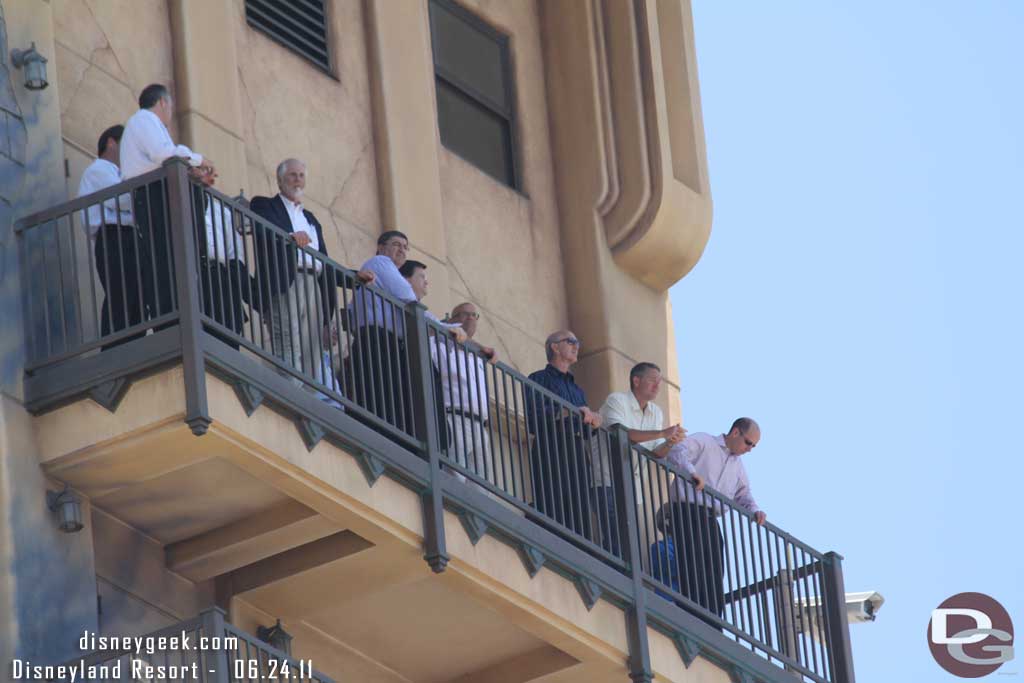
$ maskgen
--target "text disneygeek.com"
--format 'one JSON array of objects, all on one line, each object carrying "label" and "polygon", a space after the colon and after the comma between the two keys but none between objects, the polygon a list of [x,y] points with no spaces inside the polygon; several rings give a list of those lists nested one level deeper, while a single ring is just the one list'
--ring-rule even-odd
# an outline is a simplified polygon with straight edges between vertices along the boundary
[{"label": "text disneygeek.com", "polygon": [[[11,662],[12,680],[40,680],[67,683],[98,680],[150,680],[201,681],[217,671],[216,666],[228,666],[231,678],[267,680],[308,679],[312,673],[312,661],[278,659],[272,656],[253,659],[238,657],[237,653],[250,651],[245,643],[239,650],[239,638],[231,636],[199,636],[183,632],[179,635],[134,637],[102,636],[86,631],[78,642],[79,651],[90,653],[89,658],[57,665],[43,665],[28,660],[16,659]],[[218,658],[204,653],[227,653],[227,658]],[[170,663],[175,656],[179,662]]]}]

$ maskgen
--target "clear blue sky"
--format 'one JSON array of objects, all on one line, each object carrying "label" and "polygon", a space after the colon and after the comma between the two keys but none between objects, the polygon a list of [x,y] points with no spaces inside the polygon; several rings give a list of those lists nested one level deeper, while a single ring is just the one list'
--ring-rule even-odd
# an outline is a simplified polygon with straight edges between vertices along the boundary
[{"label": "clear blue sky", "polygon": [[887,600],[876,622],[851,627],[857,678],[862,683],[958,681],[934,664],[925,641],[930,611],[953,593],[988,592],[1007,608],[1018,632],[1018,657],[989,678],[1024,681],[1024,557],[1022,546],[1024,427],[1020,418],[1024,381],[1024,305],[1024,3],[1018,0],[861,2],[731,2],[692,0],[714,212],[712,235],[702,260],[671,292],[679,351],[685,427],[693,431],[720,431],[742,413],[761,421],[764,440],[745,460],[757,498],[773,521],[814,547],[843,553],[847,591],[879,590]]}]

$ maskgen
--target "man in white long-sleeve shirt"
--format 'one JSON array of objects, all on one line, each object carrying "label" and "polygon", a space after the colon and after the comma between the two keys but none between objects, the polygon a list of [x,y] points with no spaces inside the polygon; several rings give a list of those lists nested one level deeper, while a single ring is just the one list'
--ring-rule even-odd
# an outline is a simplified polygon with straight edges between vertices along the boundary
[{"label": "man in white long-sleeve shirt", "polygon": [[740,457],[755,448],[761,437],[760,428],[754,420],[744,417],[736,420],[728,432],[717,436],[706,433],[691,434],[670,450],[667,457],[694,478],[692,484],[677,477],[670,493],[672,512],[672,529],[679,559],[680,592],[720,617],[723,609],[723,537],[716,518],[722,513],[721,504],[701,492],[706,484],[734,500],[744,509],[754,515],[758,524],[763,524],[767,516],[759,508],[751,493],[748,477]]},{"label": "man in white long-sleeve shirt", "polygon": [[[127,120],[121,144],[121,167],[123,178],[129,179],[160,168],[165,161],[172,157],[184,157],[191,166],[213,171],[213,165],[201,155],[182,145],[175,145],[167,129],[174,117],[174,101],[165,85],[151,84],[142,91],[139,98],[140,109]],[[142,257],[144,281],[147,285],[146,298],[151,317],[158,317],[172,312],[173,292],[173,264],[169,241],[167,207],[163,182],[155,182],[136,190],[134,200],[135,217],[143,238]]]},{"label": "man in white long-sleeve shirt", "polygon": [[[462,344],[440,337],[431,340],[430,348],[433,364],[437,369],[443,391],[442,399],[449,444],[458,463],[483,479],[498,484],[490,446],[490,431],[488,425],[490,414],[485,366],[485,358],[492,363],[497,360],[494,348],[479,346],[479,354],[470,352]],[[454,307],[447,322],[461,324],[468,340],[474,339],[480,314],[472,302],[464,302]]]},{"label": "man in white long-sleeve shirt", "polygon": [[[100,335],[104,337],[141,322],[144,317],[144,312],[139,259],[139,236],[133,221],[131,196],[120,195],[88,208],[85,213],[85,221],[89,236],[94,240],[95,267],[105,295],[101,308]],[[119,166],[120,150],[119,145],[124,129],[120,124],[104,130],[98,141],[98,157],[84,170],[78,189],[78,197],[98,192],[123,182]],[[143,335],[136,335],[104,345],[105,350]]]}]

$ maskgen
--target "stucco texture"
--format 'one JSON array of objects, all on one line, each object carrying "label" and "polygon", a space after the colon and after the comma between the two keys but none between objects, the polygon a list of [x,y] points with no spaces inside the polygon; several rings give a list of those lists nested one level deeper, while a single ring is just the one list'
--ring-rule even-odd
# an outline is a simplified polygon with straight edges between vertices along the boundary
[{"label": "stucco texture", "polygon": [[277,192],[275,169],[280,161],[293,157],[307,162],[306,207],[316,215],[324,227],[328,250],[334,259],[347,266],[357,266],[374,253],[376,237],[380,231],[380,216],[371,119],[367,59],[361,3],[356,0],[340,0],[330,4],[329,23],[335,71],[330,75],[246,24],[243,0],[235,0],[235,29],[248,181],[246,194],[271,196]]},{"label": "stucco texture", "polygon": [[453,305],[465,299],[474,302],[482,312],[478,340],[497,348],[505,362],[527,373],[544,365],[543,339],[551,332],[566,325],[567,315],[558,214],[545,89],[545,77],[537,3],[532,0],[472,0],[462,3],[501,32],[512,36],[513,67],[517,96],[518,157],[522,180],[522,193],[507,187],[441,146],[440,175]]}]

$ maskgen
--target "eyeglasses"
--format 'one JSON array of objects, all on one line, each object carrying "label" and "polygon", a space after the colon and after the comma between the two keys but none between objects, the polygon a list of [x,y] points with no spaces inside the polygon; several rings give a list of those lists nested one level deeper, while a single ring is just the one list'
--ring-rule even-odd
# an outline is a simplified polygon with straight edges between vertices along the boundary
[{"label": "eyeglasses", "polygon": [[397,240],[393,240],[386,243],[385,246],[394,247],[398,248],[403,251],[407,251],[408,247],[407,243]]},{"label": "eyeglasses", "polygon": [[580,340],[574,337],[570,337],[568,338],[564,338],[555,342],[556,343],[567,343],[572,346],[576,346],[577,347],[581,345]]},{"label": "eyeglasses", "polygon": [[451,318],[458,317],[464,317],[469,319],[476,320],[480,318],[479,312],[467,312],[463,311],[452,315]]},{"label": "eyeglasses", "polygon": [[747,447],[752,448],[756,446],[756,443],[751,441],[751,440],[744,438],[744,441]]}]

